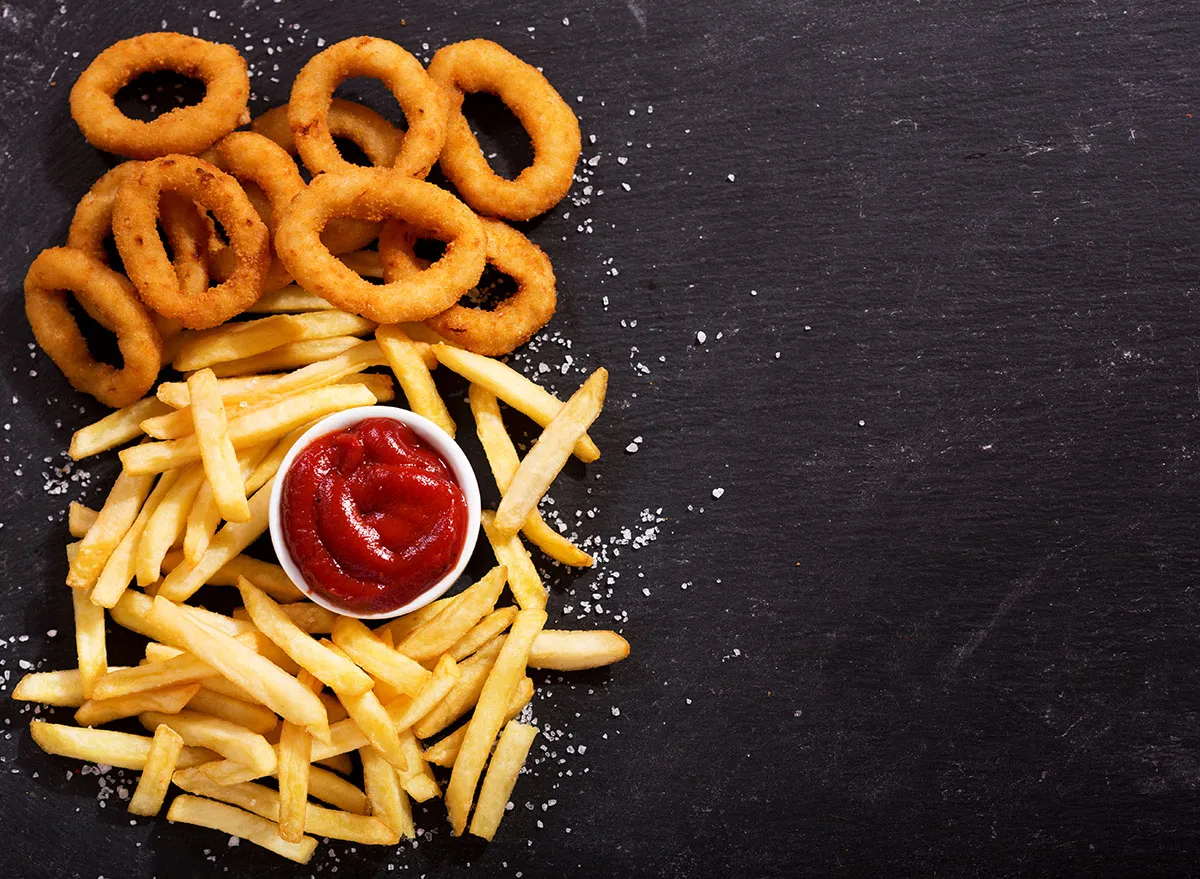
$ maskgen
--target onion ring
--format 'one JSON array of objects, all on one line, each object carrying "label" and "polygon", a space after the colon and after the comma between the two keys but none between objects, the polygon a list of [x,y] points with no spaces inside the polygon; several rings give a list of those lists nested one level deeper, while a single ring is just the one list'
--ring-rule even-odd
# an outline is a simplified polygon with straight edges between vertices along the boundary
[{"label": "onion ring", "polygon": [[[485,356],[497,356],[509,353],[526,342],[553,317],[556,307],[555,277],[550,259],[542,250],[521,232],[498,220],[481,218],[487,238],[487,262],[516,281],[517,291],[490,310],[455,304],[442,313],[425,320],[424,324],[457,346]],[[422,234],[397,220],[385,224],[379,245],[388,277],[405,278],[421,272],[424,262],[416,257],[413,247]]]},{"label": "onion ring", "polygon": [[313,174],[357,168],[341,156],[334,142],[329,116],[334,91],[340,83],[351,77],[364,76],[381,80],[400,104],[408,124],[400,149],[390,166],[400,174],[424,179],[439,157],[446,139],[448,108],[445,93],[430,77],[417,59],[395,43],[377,38],[360,36],[333,44],[309,60],[295,78],[288,106],[289,125],[304,163]]},{"label": "onion ring", "polygon": [[[171,156],[148,162],[137,175],[120,186],[114,207],[113,224],[114,236],[128,275],[146,305],[165,317],[179,319],[187,328],[200,329],[215,326],[244,311],[262,293],[263,281],[270,264],[269,233],[236,180],[212,164],[193,157]],[[228,234],[237,262],[228,280],[200,291],[185,291],[174,271],[155,227],[163,192],[176,192],[212,212]]]},{"label": "onion ring", "polygon": [[[445,46],[434,55],[428,70],[430,76],[455,92],[445,146],[439,159],[440,168],[468,204],[479,212],[512,220],[528,220],[549,210],[568,193],[581,149],[580,127],[572,110],[540,72],[492,41],[476,39]],[[512,180],[500,177],[492,170],[460,107],[464,92],[486,92],[499,96],[523,125],[532,143],[534,155],[533,163]]]},{"label": "onion ring", "polygon": [[[89,143],[108,152],[140,159],[150,159],[173,153],[198,154],[247,119],[247,104],[250,89],[247,64],[235,48],[176,33],[156,31],[120,41],[101,52],[82,73],[70,92],[70,112]],[[171,110],[150,121],[135,120],[123,114],[115,105],[116,92],[144,73],[168,70],[202,81],[206,87],[205,98],[196,105]]]},{"label": "onion ring", "polygon": [[[383,324],[422,320],[446,310],[478,282],[485,263],[486,239],[480,220],[453,195],[433,185],[383,169],[358,168],[351,171],[317,176],[291,203],[278,224],[275,241],[278,255],[299,285],[343,309]],[[423,272],[401,279],[384,278],[389,282],[379,286],[365,280],[320,244],[320,231],[336,215],[372,220],[401,219],[448,243],[443,257]]]},{"label": "onion ring", "polygon": [[[30,266],[24,282],[26,314],[37,342],[60,369],[74,388],[90,394],[108,406],[119,408],[137,401],[152,387],[161,368],[163,343],[159,333],[133,287],[127,279],[84,251],[60,247],[42,251]],[[71,291],[88,314],[105,328],[115,333],[124,364],[121,369],[96,361],[92,356],[76,321],[67,308],[67,291]]]}]

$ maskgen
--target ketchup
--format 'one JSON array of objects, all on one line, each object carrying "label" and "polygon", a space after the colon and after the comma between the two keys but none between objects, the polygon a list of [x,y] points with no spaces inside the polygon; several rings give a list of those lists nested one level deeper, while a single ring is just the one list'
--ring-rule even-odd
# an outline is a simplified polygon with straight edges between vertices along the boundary
[{"label": "ketchup", "polygon": [[286,476],[282,494],[283,529],[287,547],[312,590],[334,604],[354,612],[383,613],[405,605],[431,587],[456,566],[464,547],[467,521],[467,501],[448,464],[408,426],[389,418],[368,418],[351,427],[317,438],[296,456]]}]

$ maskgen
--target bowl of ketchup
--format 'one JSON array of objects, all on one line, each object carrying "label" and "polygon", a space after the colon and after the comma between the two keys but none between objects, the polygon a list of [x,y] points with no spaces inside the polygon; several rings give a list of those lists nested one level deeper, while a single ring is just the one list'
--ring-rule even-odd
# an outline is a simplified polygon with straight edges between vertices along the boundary
[{"label": "bowl of ketchup", "polygon": [[336,613],[366,619],[389,618],[414,611],[444,594],[462,573],[474,548],[480,523],[479,487],[470,464],[455,441],[431,421],[407,410],[378,405],[347,410],[325,417],[304,433],[284,458],[271,495],[270,534],[279,562],[298,589],[314,602]]}]

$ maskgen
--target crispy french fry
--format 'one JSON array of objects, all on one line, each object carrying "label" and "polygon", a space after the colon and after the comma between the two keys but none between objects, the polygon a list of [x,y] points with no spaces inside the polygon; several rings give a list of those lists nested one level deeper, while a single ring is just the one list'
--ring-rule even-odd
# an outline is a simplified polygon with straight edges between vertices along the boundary
[{"label": "crispy french fry", "polygon": [[[432,764],[448,768],[453,766],[467,728],[465,724],[453,732],[439,740],[423,752],[423,757]],[[532,680],[528,677],[523,677],[516,694],[510,702],[503,723],[518,716],[533,696],[534,688]]]},{"label": "crispy french fry", "polygon": [[[242,394],[270,383],[280,378],[282,374],[267,374],[263,375],[243,375],[225,378],[217,378],[223,400],[231,396]],[[174,409],[182,409],[190,405],[190,395],[185,381],[180,382],[164,382],[158,386],[156,393],[159,400]],[[186,416],[190,420],[190,413]]]},{"label": "crispy french fry", "polygon": [[67,584],[76,590],[91,588],[99,577],[109,557],[134,522],[153,485],[154,477],[150,475],[137,476],[122,472],[118,476],[95,522],[80,543],[67,577]]},{"label": "crispy french fry", "polygon": [[410,770],[401,777],[401,784],[412,799],[419,803],[441,795],[441,791],[437,784],[430,767],[423,755],[421,746],[411,729],[406,729],[400,733],[401,746],[405,753]]},{"label": "crispy french fry", "polygon": [[264,294],[246,310],[250,313],[286,314],[302,313],[335,309],[332,304],[294,284],[291,284],[277,290]]},{"label": "crispy french fry", "polygon": [[72,501],[68,508],[68,526],[70,535],[75,538],[83,538],[95,522],[99,512],[77,501]]},{"label": "crispy french fry", "polygon": [[494,511],[484,510],[481,514],[480,521],[498,563],[507,569],[509,587],[520,608],[545,608],[547,599],[547,591],[531,558],[517,534],[504,534],[496,527]]},{"label": "crispy french fry", "polygon": [[[312,765],[310,770],[308,795],[312,798],[321,800],[348,812],[365,815],[370,814],[370,804],[367,795],[353,784],[335,773]],[[349,754],[337,755],[346,758],[346,762],[350,763]]]},{"label": "crispy french fry", "polygon": [[180,475],[178,471],[170,471],[161,475],[138,515],[112,552],[90,593],[90,601],[99,606],[109,608],[115,605],[135,577],[136,552],[145,528],[163,499],[167,497]]},{"label": "crispy french fry", "polygon": [[288,720],[303,726],[318,739],[328,742],[330,733],[324,706],[314,694],[271,662],[229,636],[209,629],[193,621],[179,607],[160,596],[155,598],[148,618],[167,631],[168,637],[160,639],[176,647],[189,651],[254,696],[257,700]]},{"label": "crispy french fry", "polygon": [[473,654],[509,627],[517,612],[517,607],[504,607],[496,610],[489,614],[445,652],[459,663]]},{"label": "crispy french fry", "polygon": [[331,358],[361,343],[360,339],[353,336],[342,336],[333,338],[292,342],[251,357],[217,363],[211,367],[218,377],[234,377],[254,373],[258,374],[293,369]]},{"label": "crispy french fry", "polygon": [[388,647],[373,634],[360,620],[349,617],[337,617],[332,628],[332,636],[334,643],[365,671],[405,694],[417,695],[430,679],[430,672],[414,660]]},{"label": "crispy french fry", "polygon": [[[207,550],[221,520],[221,515],[212,483],[206,476],[199,489],[187,517],[183,546],[184,557],[193,563],[197,562]],[[264,443],[241,450],[236,456],[239,471],[243,484],[243,492],[248,495],[260,486],[251,483],[250,477],[257,472],[258,466],[271,449],[271,443]],[[198,464],[187,465],[194,468]]]},{"label": "crispy french fry", "polygon": [[[400,746],[393,720],[373,690],[369,689],[360,693],[352,693],[337,691],[340,700],[351,718],[368,741],[379,750],[396,769],[403,771],[407,769],[407,763]],[[342,653],[332,642],[322,642],[332,650]]]},{"label": "crispy french fry", "polygon": [[443,698],[434,704],[426,714],[413,724],[413,732],[422,739],[430,738],[453,723],[473,708],[477,702],[487,678],[499,654],[505,640],[504,636],[496,636],[473,655],[459,664],[460,676]]},{"label": "crispy french fry", "polygon": [[184,746],[183,739],[167,725],[160,725],[154,732],[146,763],[128,807],[129,813],[145,816],[155,816],[161,809],[180,755]]},{"label": "crispy french fry", "polygon": [[377,328],[376,338],[397,380],[400,384],[412,411],[427,418],[451,436],[455,435],[456,426],[415,344],[399,326],[385,325]]},{"label": "crispy french fry", "polygon": [[294,315],[278,315],[249,321],[228,323],[212,329],[188,332],[182,341],[172,364],[173,368],[181,372],[201,369],[219,363],[249,358],[290,343],[367,334],[375,328],[374,322],[335,309]]},{"label": "crispy french fry", "polygon": [[499,826],[518,776],[538,731],[535,727],[510,720],[503,731],[492,755],[480,791],[470,828],[471,834],[491,840]]},{"label": "crispy french fry", "polygon": [[[293,842],[298,841],[304,834],[311,762],[312,737],[304,727],[285,721],[282,727],[278,748],[279,809],[278,816],[280,837]],[[322,688],[320,681],[308,672],[301,672],[298,679],[303,686],[315,693]]]},{"label": "crispy french fry", "polygon": [[168,821],[187,823],[216,830],[244,839],[300,864],[307,864],[311,858],[317,843],[313,837],[305,837],[299,842],[287,842],[280,837],[276,823],[260,816],[226,804],[185,794],[176,797],[167,813]]},{"label": "crispy french fry", "polygon": [[[84,762],[106,764],[119,768],[140,771],[144,769],[152,744],[151,737],[108,730],[83,728],[34,720],[30,724],[30,732],[34,743],[47,753],[79,760]],[[205,749],[185,748],[178,759],[180,768],[191,767],[213,759],[213,753]]]},{"label": "crispy french fry", "polygon": [[240,578],[238,585],[246,609],[255,625],[296,662],[341,695],[357,695],[372,689],[370,676],[339,651],[331,650],[298,627],[274,601],[245,578]]},{"label": "crispy french fry", "polygon": [[608,372],[603,367],[596,370],[551,421],[519,466],[496,512],[495,525],[501,533],[512,534],[517,532],[568,460],[576,443],[598,416],[602,408],[607,387]]},{"label": "crispy french fry", "polygon": [[[548,426],[565,404],[551,394],[500,361],[479,355],[445,344],[433,345],[433,351],[439,362],[471,382],[482,386],[544,428]],[[574,455],[586,464],[599,459],[600,451],[585,433],[575,444]]]},{"label": "crispy french fry", "polygon": [[131,668],[112,670],[97,681],[94,690],[94,698],[106,700],[120,698],[164,688],[206,680],[217,673],[212,667],[193,656],[185,654],[162,661],[153,661]]},{"label": "crispy french fry", "polygon": [[409,729],[444,699],[460,678],[461,673],[456,662],[451,657],[443,655],[439,660],[428,683],[414,698],[402,697],[387,706],[388,713],[392,718],[396,731],[401,732]]},{"label": "crispy french fry", "polygon": [[[332,632],[336,621],[340,619],[340,615],[310,601],[299,600],[292,603],[280,605],[280,609],[296,625],[308,634],[327,634]],[[246,578],[276,598],[252,573],[245,573]],[[243,607],[234,610],[234,617],[249,619],[249,615]],[[272,567],[282,571],[277,565]]]},{"label": "crispy french fry", "polygon": [[506,569],[502,566],[497,566],[477,582],[455,597],[454,602],[432,620],[414,631],[397,644],[397,650],[417,661],[427,660],[440,655],[464,635],[484,617],[493,610],[506,581]]},{"label": "crispy french fry", "polygon": [[[376,403],[376,399],[364,385],[346,384],[316,388],[283,398],[274,404],[233,419],[228,423],[228,435],[235,448],[241,449],[278,438],[298,427],[332,412]],[[122,462],[128,472],[136,474],[157,472],[181,466],[200,458],[200,448],[196,436],[192,435],[178,440],[148,443],[126,449],[120,453]]]},{"label": "crispy french fry", "polygon": [[503,723],[503,717],[525,671],[528,654],[534,640],[548,618],[544,611],[530,609],[519,612],[485,684],[461,745],[445,795],[446,806],[454,833],[459,836],[464,832],[474,793],[485,763]]},{"label": "crispy french fry", "polygon": [[[371,742],[352,718],[347,718],[329,725],[329,742],[314,739],[312,747],[311,758],[313,763],[320,763],[363,748]],[[214,764],[207,764],[202,767],[202,773],[215,782],[222,784],[234,784],[253,780],[261,775],[234,761],[224,760]],[[314,775],[310,774],[310,786]]]},{"label": "crispy french fry", "polygon": [[[300,602],[305,597],[294,585],[280,566],[244,555],[236,555],[208,577],[206,585],[227,586],[236,586],[239,577],[245,577],[277,601],[312,605],[308,602]],[[164,557],[161,564],[162,570],[169,573],[183,562],[182,552],[172,551]],[[249,619],[243,608],[234,610],[234,618]],[[298,614],[287,611],[294,621]],[[292,605],[284,604],[285,611]]]},{"label": "crispy french fry", "polygon": [[115,411],[96,422],[76,431],[72,437],[68,453],[74,461],[120,446],[141,437],[140,422],[170,410],[153,397],[147,397],[135,403]]},{"label": "crispy french fry", "polygon": [[251,493],[256,491],[275,476],[284,458],[292,447],[315,421],[304,423],[287,433],[274,444],[268,453],[246,479],[247,492]]},{"label": "crispy french fry", "polygon": [[435,601],[408,614],[402,616],[374,630],[375,635],[382,639],[391,636],[393,644],[397,643],[417,628],[429,622],[441,613],[458,597],[450,596]]},{"label": "crispy french fry", "polygon": [[[31,672],[24,675],[12,692],[11,699],[18,701],[26,701],[55,706],[79,708],[85,701],[82,680],[79,669],[69,669],[59,671]],[[124,667],[109,666],[109,673],[119,670]]]},{"label": "crispy french fry", "polygon": [[583,631],[546,629],[539,633],[531,649],[528,662],[529,667],[567,671],[590,669],[609,665],[628,657],[630,650],[630,644],[618,633],[608,630]]},{"label": "crispy french fry", "polygon": [[315,760],[314,765],[318,764],[326,767],[335,772],[347,775],[353,771],[353,764],[347,753],[339,753],[320,760]]},{"label": "crispy french fry", "polygon": [[93,698],[95,685],[107,672],[107,656],[105,626],[105,609],[92,603],[85,591],[72,589],[71,593],[73,602],[76,646],[82,688],[85,698]]},{"label": "crispy french fry", "polygon": [[172,714],[179,712],[199,690],[200,684],[185,684],[172,687],[104,700],[87,700],[74,714],[75,722],[82,727],[100,726],[118,719],[135,716],[150,711]]},{"label": "crispy french fry", "polygon": [[139,721],[151,731],[161,724],[166,724],[180,735],[186,744],[207,748],[263,774],[274,773],[276,766],[276,752],[264,737],[223,719],[184,710],[174,714],[167,714],[160,712],[145,712],[139,716]]},{"label": "crispy french fry", "polygon": [[401,788],[397,772],[381,753],[371,745],[359,751],[362,761],[364,782],[371,806],[372,814],[386,825],[400,838],[412,838],[415,834],[406,796]]},{"label": "crispy french fry", "polygon": [[279,721],[276,715],[264,706],[242,701],[197,684],[197,692],[191,697],[186,706],[191,711],[216,717],[235,724],[260,735],[267,736],[279,726]]},{"label": "crispy french fry", "polygon": [[211,370],[201,369],[188,377],[193,425],[205,473],[220,515],[229,522],[243,522],[250,516],[241,469],[235,449],[228,433],[228,421],[215,376]]},{"label": "crispy french fry", "polygon": [[205,480],[204,469],[199,463],[184,468],[169,491],[160,501],[143,529],[135,555],[135,571],[138,585],[144,588],[157,581],[162,574],[163,560],[170,548],[183,533],[189,510]]}]

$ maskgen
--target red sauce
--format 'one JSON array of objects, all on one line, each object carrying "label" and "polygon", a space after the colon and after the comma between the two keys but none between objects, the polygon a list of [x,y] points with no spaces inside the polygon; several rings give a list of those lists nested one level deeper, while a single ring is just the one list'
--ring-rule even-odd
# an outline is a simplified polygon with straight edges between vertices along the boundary
[{"label": "red sauce", "polygon": [[312,591],[340,607],[357,612],[381,613],[403,606],[434,585],[455,567],[464,548],[467,519],[466,499],[448,464],[409,427],[390,418],[369,418],[347,429],[317,438],[296,456],[285,478],[282,496],[283,528],[287,547]]}]

